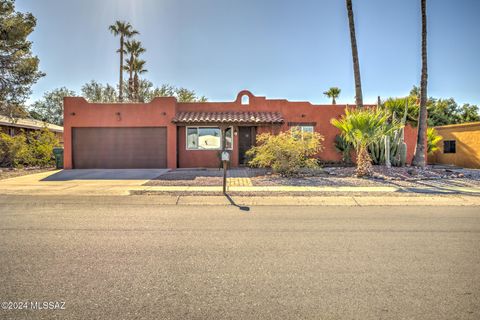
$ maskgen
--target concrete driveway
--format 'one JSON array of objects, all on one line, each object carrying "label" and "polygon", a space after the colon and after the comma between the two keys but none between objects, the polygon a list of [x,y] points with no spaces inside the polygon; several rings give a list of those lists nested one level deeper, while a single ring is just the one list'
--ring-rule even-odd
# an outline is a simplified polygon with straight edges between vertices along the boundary
[{"label": "concrete driveway", "polygon": [[83,180],[151,180],[169,171],[169,169],[75,169],[73,170],[61,170],[43,179],[42,181],[60,181]]},{"label": "concrete driveway", "polygon": [[42,195],[128,195],[130,190],[134,190],[141,187],[144,183],[169,171],[168,169],[76,169],[74,170],[61,170],[51,171],[2,180],[0,186],[0,194],[19,194]]}]

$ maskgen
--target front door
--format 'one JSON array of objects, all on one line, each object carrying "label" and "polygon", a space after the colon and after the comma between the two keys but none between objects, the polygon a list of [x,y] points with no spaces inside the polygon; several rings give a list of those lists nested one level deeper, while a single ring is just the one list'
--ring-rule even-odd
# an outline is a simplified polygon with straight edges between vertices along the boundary
[{"label": "front door", "polygon": [[238,133],[239,153],[239,165],[246,165],[248,160],[247,156],[246,155],[246,151],[248,150],[254,145],[256,137],[255,136],[255,131],[256,133],[255,127],[239,127]]}]

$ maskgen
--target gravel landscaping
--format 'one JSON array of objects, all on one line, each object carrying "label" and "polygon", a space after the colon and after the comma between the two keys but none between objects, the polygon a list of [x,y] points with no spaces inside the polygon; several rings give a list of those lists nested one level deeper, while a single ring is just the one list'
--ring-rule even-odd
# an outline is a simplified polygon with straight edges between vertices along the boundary
[{"label": "gravel landscaping", "polygon": [[[150,186],[220,186],[223,182],[223,170],[215,169],[197,169],[187,170],[182,169],[178,170],[174,170],[160,176],[143,185]],[[260,169],[245,169],[234,169],[228,170],[227,178],[239,178],[261,176],[266,174],[268,170]]]},{"label": "gravel landscaping", "polygon": [[[355,167],[327,167],[314,173],[305,173],[298,177],[287,178],[274,174],[266,170],[245,168],[233,169],[228,171],[228,177],[249,177],[254,186],[352,186],[373,187],[377,186],[416,187],[446,187],[450,186],[465,187],[480,187],[480,170],[442,168],[429,166],[425,169],[419,169],[411,167],[397,167],[387,168],[383,166],[374,166],[374,175],[369,178],[358,178],[354,176]],[[147,186],[220,186],[222,183],[223,171],[216,169],[185,170],[181,169],[168,172],[146,183]]]},{"label": "gravel landscaping", "polygon": [[56,169],[52,167],[50,168],[38,168],[34,167],[36,168],[25,168],[21,169],[11,168],[0,168],[0,180],[12,178],[22,176],[39,173],[55,170]]},{"label": "gravel landscaping", "polygon": [[469,187],[480,186],[480,170],[458,169],[449,169],[428,167],[424,169],[420,169],[409,167],[397,167],[387,168],[384,166],[374,166],[374,176],[367,178],[357,178],[354,173],[355,167],[329,167],[323,169],[323,173],[315,175],[305,175],[295,178],[286,178],[278,175],[262,176],[252,178],[253,185],[258,186],[271,186],[282,185],[305,186],[386,186],[411,187],[437,187],[456,186]]}]

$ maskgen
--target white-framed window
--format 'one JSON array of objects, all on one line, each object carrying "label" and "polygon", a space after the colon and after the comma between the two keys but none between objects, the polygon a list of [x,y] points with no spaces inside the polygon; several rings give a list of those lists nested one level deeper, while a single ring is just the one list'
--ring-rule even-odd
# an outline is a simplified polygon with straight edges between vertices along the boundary
[{"label": "white-framed window", "polygon": [[[222,144],[223,140],[222,135],[222,130],[218,127],[186,127],[186,150],[222,150]],[[233,150],[233,129],[234,128],[230,127],[225,130],[225,138],[226,144],[225,149],[229,150]]]},{"label": "white-framed window", "polygon": [[293,124],[293,123],[289,126],[292,128],[294,128],[298,130],[298,133],[295,133],[296,138],[304,140],[304,133],[313,133],[314,131],[314,127],[313,125],[305,124]]},{"label": "white-framed window", "polygon": [[314,126],[308,125],[301,125],[296,127],[303,133],[306,132],[313,133],[314,131]]}]

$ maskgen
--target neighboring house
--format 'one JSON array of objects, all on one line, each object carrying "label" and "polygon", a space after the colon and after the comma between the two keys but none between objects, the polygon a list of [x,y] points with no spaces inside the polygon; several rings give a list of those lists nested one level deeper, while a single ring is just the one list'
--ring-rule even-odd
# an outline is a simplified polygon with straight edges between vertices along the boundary
[{"label": "neighboring house", "polygon": [[470,168],[480,168],[480,122],[472,122],[468,123],[440,126],[434,128],[443,139],[439,143],[440,150],[429,156],[429,163],[452,165]]},{"label": "neighboring house", "polygon": [[[338,130],[329,123],[332,118],[339,117],[344,113],[346,105],[313,105],[308,102],[292,102],[282,99],[271,99],[255,96],[248,91],[241,91],[234,102],[179,103],[174,97],[157,97],[149,103],[123,103],[111,104],[89,103],[81,97],[66,97],[64,101],[64,168],[170,168],[218,167],[220,150],[225,139],[225,148],[231,152],[231,167],[245,166],[247,160],[245,152],[253,146],[257,135],[264,132],[277,133],[294,126],[306,131],[316,131],[324,136],[324,150],[318,155],[321,160],[332,162],[341,161],[341,154],[335,151],[334,142]],[[416,139],[416,130],[408,126],[404,132],[408,148],[407,158],[412,160]]]},{"label": "neighboring house", "polygon": [[58,139],[63,143],[63,127],[56,125],[37,120],[25,118],[17,118],[12,121],[12,119],[6,116],[0,115],[0,132],[1,132],[14,136],[19,134],[23,132],[27,133],[32,131],[39,130],[45,127],[54,132]]}]

